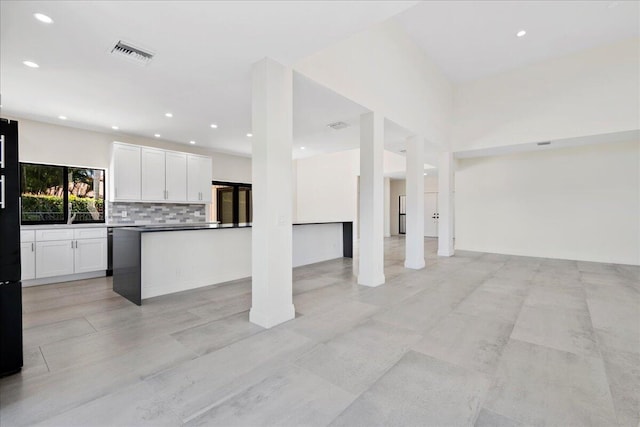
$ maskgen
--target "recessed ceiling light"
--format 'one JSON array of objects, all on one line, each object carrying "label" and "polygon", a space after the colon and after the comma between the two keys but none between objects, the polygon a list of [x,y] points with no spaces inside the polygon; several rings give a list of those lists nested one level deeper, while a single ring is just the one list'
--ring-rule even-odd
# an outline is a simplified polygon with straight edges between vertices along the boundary
[{"label": "recessed ceiling light", "polygon": [[157,133],[153,135],[155,136],[154,137],[158,138],[162,136],[161,135]]},{"label": "recessed ceiling light", "polygon": [[190,144],[196,144],[196,142],[192,140],[188,142],[190,142]]},{"label": "recessed ceiling light", "polygon": [[425,171],[424,176],[427,176],[427,173]]},{"label": "recessed ceiling light", "polygon": [[114,125],[113,127],[112,125],[112,129],[114,130],[118,130],[119,128],[119,127]]},{"label": "recessed ceiling light", "polygon": [[172,118],[173,116],[173,114],[169,112],[164,114],[166,115],[165,116],[169,118]]},{"label": "recessed ceiling light", "polygon": [[528,33],[524,30],[521,30],[516,33],[517,38],[518,37],[522,37],[526,35]]},{"label": "recessed ceiling light", "polygon": [[299,148],[302,150],[305,150],[307,148],[303,146]]},{"label": "recessed ceiling light", "polygon": [[60,115],[57,117],[61,120],[67,120],[67,117],[62,115]]},{"label": "recessed ceiling light", "polygon": [[247,133],[246,135],[247,137],[251,137],[254,135],[251,133]]},{"label": "recessed ceiling light", "polygon": [[218,127],[217,124],[211,124],[210,127],[214,129],[216,129]]},{"label": "recessed ceiling light", "polygon": [[50,17],[44,14],[40,13],[34,13],[34,15],[33,16],[38,20],[44,23],[49,24],[53,23],[53,19]]},{"label": "recessed ceiling light", "polygon": [[24,62],[23,60],[23,64],[28,67],[33,68],[39,68],[39,65],[36,63],[31,61],[25,60]]}]

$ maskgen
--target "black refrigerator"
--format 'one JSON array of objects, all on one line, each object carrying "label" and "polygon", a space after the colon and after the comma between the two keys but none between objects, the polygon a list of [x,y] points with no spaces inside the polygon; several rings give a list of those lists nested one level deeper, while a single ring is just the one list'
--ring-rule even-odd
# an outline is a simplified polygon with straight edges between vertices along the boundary
[{"label": "black refrigerator", "polygon": [[6,376],[20,371],[23,364],[22,331],[22,301],[20,253],[20,195],[18,149],[18,122],[0,118],[0,376]]}]

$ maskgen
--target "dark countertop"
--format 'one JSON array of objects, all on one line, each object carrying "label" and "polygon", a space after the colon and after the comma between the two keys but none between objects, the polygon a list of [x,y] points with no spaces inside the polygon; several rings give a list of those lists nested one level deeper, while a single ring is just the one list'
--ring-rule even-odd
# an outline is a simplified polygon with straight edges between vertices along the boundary
[{"label": "dark countertop", "polygon": [[[226,229],[245,228],[249,228],[253,225],[251,223],[229,224],[207,223],[183,223],[181,224],[160,224],[138,225],[130,225],[118,227],[121,229],[145,233],[152,232],[181,231],[204,230]],[[291,225],[310,225],[333,224],[343,224],[345,221],[329,221],[328,222],[295,223]],[[353,221],[346,221],[350,223]]]},{"label": "dark countertop", "polygon": [[183,224],[159,224],[121,227],[121,230],[141,232],[143,233],[154,232],[181,231],[204,230],[224,229],[245,228],[251,228],[251,223],[233,224],[201,223],[185,223]]}]

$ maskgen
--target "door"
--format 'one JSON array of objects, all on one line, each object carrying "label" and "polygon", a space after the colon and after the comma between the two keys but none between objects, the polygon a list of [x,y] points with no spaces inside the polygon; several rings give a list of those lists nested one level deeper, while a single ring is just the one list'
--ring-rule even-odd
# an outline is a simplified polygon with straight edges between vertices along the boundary
[{"label": "door", "polygon": [[88,239],[76,240],[74,255],[75,273],[81,273],[98,271],[107,269],[107,238],[98,238],[96,239]]},{"label": "door", "polygon": [[26,242],[21,244],[21,278],[23,281],[26,280],[35,279],[35,242]]},{"label": "door", "polygon": [[165,155],[166,169],[166,173],[165,177],[166,181],[166,186],[167,195],[166,200],[171,201],[181,201],[183,202],[187,200],[187,155],[184,153],[170,152],[166,152]]},{"label": "door", "polygon": [[438,193],[424,193],[424,237],[438,237],[438,204],[437,206]]},{"label": "door", "polygon": [[50,241],[36,242],[36,277],[39,278],[73,274],[74,270],[74,240],[64,240],[60,241]]},{"label": "door", "polygon": [[142,148],[141,153],[141,190],[142,200],[147,201],[163,201],[166,199],[165,184],[165,151],[151,148]]}]

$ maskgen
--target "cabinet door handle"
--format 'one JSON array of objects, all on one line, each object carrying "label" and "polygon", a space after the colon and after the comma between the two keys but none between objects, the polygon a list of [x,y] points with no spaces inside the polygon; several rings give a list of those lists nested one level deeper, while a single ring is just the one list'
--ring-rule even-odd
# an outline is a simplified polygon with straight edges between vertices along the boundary
[{"label": "cabinet door handle", "polygon": [[34,243],[31,243],[31,251],[34,252],[35,248],[34,247]]},{"label": "cabinet door handle", "polygon": [[4,169],[5,167],[5,137],[4,135],[0,135],[0,169]]},{"label": "cabinet door handle", "polygon": [[5,201],[5,175],[1,175],[0,178],[0,209],[4,209],[6,208]]},{"label": "cabinet door handle", "polygon": [[74,243],[75,242],[71,241],[71,246],[72,250],[74,247]]}]

